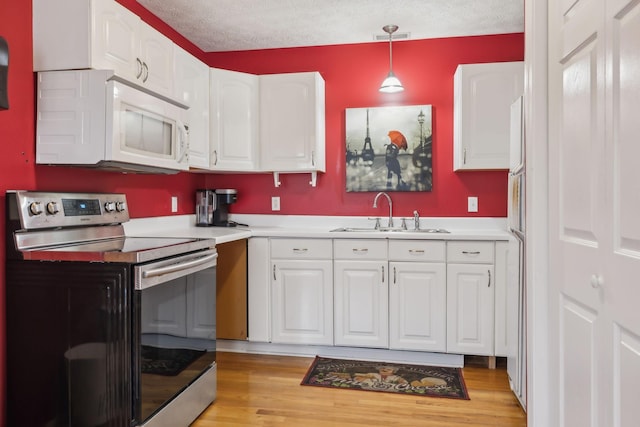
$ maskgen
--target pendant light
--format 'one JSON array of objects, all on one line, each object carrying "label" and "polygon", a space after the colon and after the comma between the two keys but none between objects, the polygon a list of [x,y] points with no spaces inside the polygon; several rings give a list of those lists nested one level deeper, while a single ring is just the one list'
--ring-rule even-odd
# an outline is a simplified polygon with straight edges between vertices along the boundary
[{"label": "pendant light", "polygon": [[383,27],[384,31],[389,34],[389,47],[390,69],[389,73],[383,82],[379,90],[380,92],[389,93],[396,93],[405,90],[400,81],[393,72],[392,65],[392,34],[398,29],[398,25],[387,25]]}]

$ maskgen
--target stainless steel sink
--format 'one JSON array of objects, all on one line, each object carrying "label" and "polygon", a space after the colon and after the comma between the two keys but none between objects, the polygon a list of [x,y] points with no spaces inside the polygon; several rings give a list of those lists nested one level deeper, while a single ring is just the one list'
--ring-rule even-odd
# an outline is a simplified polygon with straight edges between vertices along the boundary
[{"label": "stainless steel sink", "polygon": [[450,233],[449,231],[445,229],[435,228],[430,228],[428,229],[424,229],[412,230],[408,230],[412,232],[425,233]]},{"label": "stainless steel sink", "polygon": [[331,232],[405,232],[428,233],[450,233],[448,230],[439,228],[433,228],[414,230],[410,230],[399,228],[392,228],[382,227],[378,229],[370,228],[344,227],[333,229],[332,228]]},{"label": "stainless steel sink", "polygon": [[373,232],[380,231],[373,228],[365,228],[345,227],[340,227],[342,228],[338,228],[330,230],[330,232]]}]

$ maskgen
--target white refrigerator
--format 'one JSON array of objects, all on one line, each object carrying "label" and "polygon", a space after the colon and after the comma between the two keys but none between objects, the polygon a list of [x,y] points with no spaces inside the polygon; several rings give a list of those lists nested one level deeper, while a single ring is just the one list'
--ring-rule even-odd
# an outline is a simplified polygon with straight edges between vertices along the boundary
[{"label": "white refrigerator", "polygon": [[508,345],[507,370],[511,387],[523,408],[526,410],[526,332],[525,241],[525,175],[526,169],[523,112],[523,98],[519,97],[511,106],[510,149],[510,166],[508,182],[508,226],[512,237],[510,241],[507,292],[507,341]]}]

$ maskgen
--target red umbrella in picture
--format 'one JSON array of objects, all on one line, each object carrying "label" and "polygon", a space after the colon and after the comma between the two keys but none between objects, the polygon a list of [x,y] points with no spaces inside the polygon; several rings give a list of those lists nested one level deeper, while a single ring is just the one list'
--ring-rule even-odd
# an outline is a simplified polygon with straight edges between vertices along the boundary
[{"label": "red umbrella in picture", "polygon": [[388,135],[390,139],[391,143],[398,147],[399,149],[403,149],[406,150],[408,146],[407,141],[404,135],[400,132],[396,130],[393,130],[389,131]]}]

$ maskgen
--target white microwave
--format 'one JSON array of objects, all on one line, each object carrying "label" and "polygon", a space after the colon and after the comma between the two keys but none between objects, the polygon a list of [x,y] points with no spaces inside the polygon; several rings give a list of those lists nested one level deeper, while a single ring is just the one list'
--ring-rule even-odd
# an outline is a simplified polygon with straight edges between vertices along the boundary
[{"label": "white microwave", "polygon": [[36,164],[85,166],[113,170],[154,173],[173,173],[189,169],[188,154],[188,126],[184,123],[187,116],[186,106],[117,78],[111,70],[70,70],[39,72],[37,81]]}]

